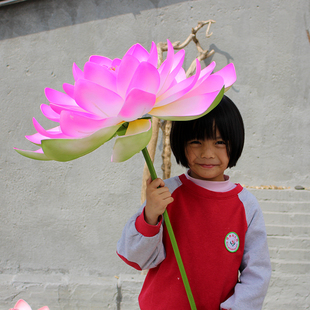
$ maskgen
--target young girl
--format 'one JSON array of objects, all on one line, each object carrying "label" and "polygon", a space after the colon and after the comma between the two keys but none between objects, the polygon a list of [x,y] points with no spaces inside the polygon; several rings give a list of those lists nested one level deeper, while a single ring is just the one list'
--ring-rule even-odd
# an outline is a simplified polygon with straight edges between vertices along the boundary
[{"label": "young girl", "polygon": [[271,270],[264,219],[256,198],[239,184],[233,184],[224,172],[228,168],[235,166],[242,152],[244,141],[244,128],[242,118],[237,108],[229,98],[224,96],[219,105],[204,117],[191,121],[173,122],[171,133],[171,147],[178,164],[188,168],[187,173],[164,181],[160,179],[148,182],[146,192],[146,201],[137,213],[129,220],[117,245],[117,254],[129,265],[139,270],[145,269],[149,270],[139,297],[139,305],[142,310],[190,310],[190,307],[168,234],[164,225],[162,214],[167,209],[194,298],[198,310],[204,309],[211,310],[227,309],[236,310],[258,310],[262,308],[264,298],[266,294],[271,274]]}]

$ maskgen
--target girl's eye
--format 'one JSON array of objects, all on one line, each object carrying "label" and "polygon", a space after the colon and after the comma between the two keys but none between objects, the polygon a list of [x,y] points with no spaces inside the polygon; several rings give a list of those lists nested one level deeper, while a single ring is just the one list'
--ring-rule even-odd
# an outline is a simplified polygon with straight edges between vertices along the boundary
[{"label": "girl's eye", "polygon": [[222,140],[220,140],[216,142],[216,144],[221,145],[226,145],[226,143]]},{"label": "girl's eye", "polygon": [[197,140],[191,140],[193,141],[189,141],[190,146],[191,145],[195,144],[199,144],[201,143]]}]

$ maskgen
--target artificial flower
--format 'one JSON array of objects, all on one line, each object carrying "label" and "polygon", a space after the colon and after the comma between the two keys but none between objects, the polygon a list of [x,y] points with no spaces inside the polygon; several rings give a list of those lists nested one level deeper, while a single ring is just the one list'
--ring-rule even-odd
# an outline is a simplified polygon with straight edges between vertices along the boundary
[{"label": "artificial flower", "polygon": [[[13,309],[12,307],[10,310],[32,310],[28,303],[25,301],[21,299],[19,300],[18,300]],[[50,309],[46,306],[43,307],[37,310],[48,310]]]},{"label": "artificial flower", "polygon": [[215,67],[215,61],[202,70],[198,59],[196,73],[187,79],[182,67],[186,51],[182,50],[175,53],[172,44],[168,41],[167,59],[157,68],[158,55],[156,46],[153,41],[150,53],[139,44],[133,45],[126,53],[122,59],[116,58],[112,60],[103,56],[91,56],[82,70],[74,63],[73,68],[74,85],[63,83],[63,92],[48,88],[44,89],[49,105],[43,103],[40,108],[44,116],[60,125],[46,131],[33,117],[33,124],[37,133],[26,137],[29,141],[41,147],[35,151],[26,151],[15,148],[17,152],[29,158],[41,160],[69,161],[90,153],[109,140],[116,136],[112,157],[112,161],[117,162],[125,161],[144,148],[148,143],[151,137],[151,115],[166,120],[189,120],[198,118],[208,112],[218,104],[222,97],[225,89],[229,88],[236,80],[235,70],[233,64],[229,64],[218,72],[211,74]]}]

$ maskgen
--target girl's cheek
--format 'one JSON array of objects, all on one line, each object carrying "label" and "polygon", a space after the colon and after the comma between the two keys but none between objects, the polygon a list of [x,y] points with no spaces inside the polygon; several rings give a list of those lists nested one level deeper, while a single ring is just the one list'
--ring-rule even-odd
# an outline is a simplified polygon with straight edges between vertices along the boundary
[{"label": "girl's cheek", "polygon": [[194,147],[188,147],[186,153],[185,153],[188,161],[190,159],[193,160],[195,158],[199,157],[199,149]]}]

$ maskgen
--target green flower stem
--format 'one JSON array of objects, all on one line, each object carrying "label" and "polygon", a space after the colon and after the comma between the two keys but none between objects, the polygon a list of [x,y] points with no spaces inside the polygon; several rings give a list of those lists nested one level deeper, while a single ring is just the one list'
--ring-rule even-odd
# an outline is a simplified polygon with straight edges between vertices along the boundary
[{"label": "green flower stem", "polygon": [[[167,211],[165,210],[164,215],[163,213],[165,223],[171,242],[177,262],[185,288],[190,305],[192,310],[197,310],[191,289],[189,283],[183,263],[176,240],[171,224]],[[152,179],[153,180],[157,178],[156,172],[155,170],[149,154],[147,148],[145,147],[142,151],[144,157],[151,175]]]}]

